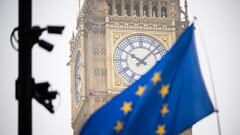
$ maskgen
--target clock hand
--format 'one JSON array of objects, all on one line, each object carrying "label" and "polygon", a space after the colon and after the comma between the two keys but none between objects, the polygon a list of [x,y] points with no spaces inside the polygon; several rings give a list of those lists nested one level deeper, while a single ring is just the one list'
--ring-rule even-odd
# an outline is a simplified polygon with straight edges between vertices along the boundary
[{"label": "clock hand", "polygon": [[147,63],[143,61],[134,54],[130,54],[130,56],[138,61],[139,62],[135,64],[138,66],[140,66],[140,64],[142,64],[146,65]]},{"label": "clock hand", "polygon": [[[152,51],[147,54],[149,55],[147,55],[137,63],[138,65],[144,62],[154,51],[160,47],[159,45],[158,47],[153,50]],[[146,63],[146,62],[145,61],[145,63]]]},{"label": "clock hand", "polygon": [[131,58],[133,58],[137,60],[137,61],[141,61],[141,59],[135,56],[137,55],[133,54],[130,54]]}]

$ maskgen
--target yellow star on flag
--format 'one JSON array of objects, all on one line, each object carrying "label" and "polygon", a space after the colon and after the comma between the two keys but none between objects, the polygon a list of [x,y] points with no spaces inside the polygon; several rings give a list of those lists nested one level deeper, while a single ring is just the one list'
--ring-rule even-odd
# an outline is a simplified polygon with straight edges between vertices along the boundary
[{"label": "yellow star on flag", "polygon": [[158,135],[162,135],[166,134],[165,125],[159,125],[157,130],[156,133]]},{"label": "yellow star on flag", "polygon": [[117,121],[116,126],[115,125],[114,129],[118,134],[123,128],[123,123],[121,121]]},{"label": "yellow star on flag", "polygon": [[168,107],[167,104],[164,104],[160,112],[163,117],[167,114],[169,113]]},{"label": "yellow star on flag", "polygon": [[161,82],[160,72],[156,72],[153,77],[152,80],[155,86],[160,80]]},{"label": "yellow star on flag", "polygon": [[146,88],[146,86],[139,86],[138,91],[137,89],[136,95],[141,96],[142,96],[142,95],[144,92]]},{"label": "yellow star on flag", "polygon": [[169,85],[163,85],[160,91],[159,92],[163,99],[169,92]]},{"label": "yellow star on flag", "polygon": [[124,102],[124,103],[121,109],[124,113],[126,115],[130,112],[132,111],[132,102]]}]

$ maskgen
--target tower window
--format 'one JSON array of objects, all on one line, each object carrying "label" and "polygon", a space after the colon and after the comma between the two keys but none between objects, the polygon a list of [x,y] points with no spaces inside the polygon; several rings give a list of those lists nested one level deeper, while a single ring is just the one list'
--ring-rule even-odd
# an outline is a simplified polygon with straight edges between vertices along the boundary
[{"label": "tower window", "polygon": [[127,3],[125,7],[127,15],[130,16],[130,5],[128,4]]},{"label": "tower window", "polygon": [[152,13],[153,11],[153,17],[155,14],[155,17],[158,17],[158,10],[157,6],[153,6],[153,7],[152,11],[153,9]]},{"label": "tower window", "polygon": [[119,15],[120,17],[121,13],[121,5],[119,3],[116,5],[117,15]]},{"label": "tower window", "polygon": [[149,17],[148,6],[146,4],[143,9],[144,13],[144,15]]},{"label": "tower window", "polygon": [[166,17],[167,19],[167,2],[165,1],[164,0],[161,4],[161,17]]},{"label": "tower window", "polygon": [[138,4],[135,4],[134,9],[136,11],[136,15],[139,16],[140,16],[140,12]]},{"label": "tower window", "polygon": [[109,0],[107,1],[109,9],[108,14],[111,15],[112,15],[112,2]]}]

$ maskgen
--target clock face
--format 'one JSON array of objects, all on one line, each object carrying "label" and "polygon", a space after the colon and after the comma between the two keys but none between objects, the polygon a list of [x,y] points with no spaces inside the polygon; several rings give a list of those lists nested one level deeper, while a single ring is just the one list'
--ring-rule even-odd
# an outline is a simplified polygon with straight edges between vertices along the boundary
[{"label": "clock face", "polygon": [[138,34],[140,35],[135,35],[129,36],[122,40],[118,45],[115,51],[114,56],[114,62],[115,68],[120,77],[125,81],[130,84],[136,81],[137,80],[144,74],[153,67],[155,63],[159,60],[166,54],[166,50],[162,44],[157,40],[153,38],[151,36],[143,35],[142,35]]},{"label": "clock face", "polygon": [[81,80],[80,69],[79,71],[81,62],[80,53],[81,52],[77,52],[77,54],[75,58],[75,63],[74,72],[74,76],[75,90],[75,95],[76,101],[79,105],[80,100],[80,96],[81,84]]}]

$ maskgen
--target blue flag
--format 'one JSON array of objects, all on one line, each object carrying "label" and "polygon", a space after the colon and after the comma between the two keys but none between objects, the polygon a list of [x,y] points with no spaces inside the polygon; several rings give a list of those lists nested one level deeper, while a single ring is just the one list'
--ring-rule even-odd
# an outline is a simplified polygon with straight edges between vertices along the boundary
[{"label": "blue flag", "polygon": [[109,102],[93,114],[85,124],[80,133],[80,135],[177,135],[189,128],[195,123],[201,119],[212,113],[214,109],[209,97],[201,74],[196,49],[194,37],[194,26],[190,25],[180,37],[170,51],[147,73],[121,93],[115,97]]}]

